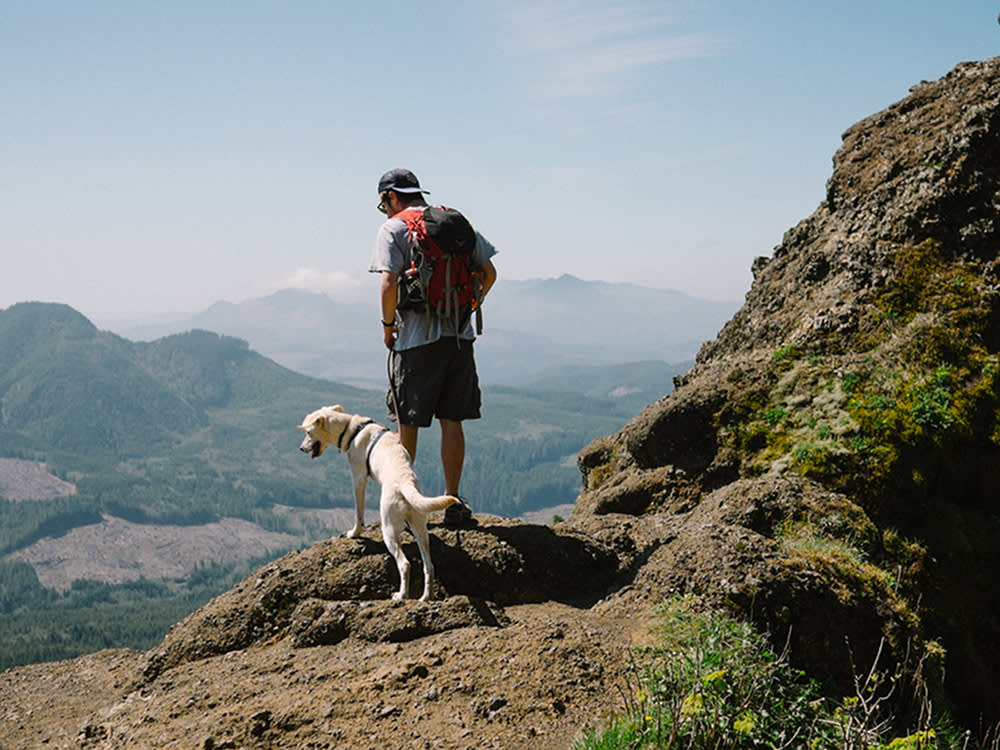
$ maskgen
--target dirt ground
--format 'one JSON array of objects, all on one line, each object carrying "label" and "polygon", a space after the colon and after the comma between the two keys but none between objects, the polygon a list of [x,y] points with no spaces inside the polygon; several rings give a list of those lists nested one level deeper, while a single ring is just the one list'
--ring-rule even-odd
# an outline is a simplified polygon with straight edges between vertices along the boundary
[{"label": "dirt ground", "polygon": [[[334,646],[295,648],[287,639],[174,667],[150,685],[132,691],[130,683],[143,663],[142,653],[110,650],[70,662],[15,668],[0,675],[0,748],[7,750],[35,748],[393,748],[524,748],[562,750],[621,706],[622,666],[635,624],[597,616],[569,606],[550,602],[509,607],[504,627],[465,627],[402,643],[372,643],[350,638]],[[403,607],[420,608],[420,602],[408,602]]]},{"label": "dirt ground", "polygon": [[[802,643],[818,642],[814,633],[865,620],[857,606],[832,607],[827,587],[788,589],[769,531],[771,518],[787,516],[788,507],[841,502],[801,483],[764,479],[719,491],[688,513],[583,517],[548,527],[486,516],[459,530],[432,524],[432,547],[442,598],[431,602],[390,600],[397,574],[374,523],[358,538],[328,540],[288,554],[268,564],[173,627],[161,644],[147,652],[108,651],[65,662],[18,667],[0,674],[0,749],[265,748],[284,750],[348,748],[400,748],[569,750],[587,730],[604,724],[636,691],[629,651],[634,644],[651,642],[655,607],[671,594],[694,592],[715,603],[753,601],[766,611],[823,612],[822,623],[803,620]],[[403,546],[412,561],[414,581],[422,576],[414,543]]]}]

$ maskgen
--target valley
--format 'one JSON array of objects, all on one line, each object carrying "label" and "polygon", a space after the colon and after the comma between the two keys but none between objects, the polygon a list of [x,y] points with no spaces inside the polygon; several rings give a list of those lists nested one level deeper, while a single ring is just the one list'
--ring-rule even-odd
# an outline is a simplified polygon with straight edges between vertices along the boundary
[{"label": "valley", "polygon": [[[69,656],[106,646],[148,647],[178,619],[269,559],[338,534],[352,523],[353,504],[346,460],[334,452],[315,462],[297,451],[301,416],[319,406],[333,402],[385,422],[384,392],[297,373],[259,353],[246,340],[203,330],[176,333],[148,342],[134,342],[100,329],[64,304],[22,303],[0,312],[0,598],[0,667]],[[484,385],[484,419],[468,424],[463,492],[479,516],[542,519],[568,515],[581,486],[576,454],[593,438],[616,431],[643,405],[664,395],[689,365],[650,361],[618,364],[558,366],[523,372],[519,385]],[[441,485],[438,434],[432,429],[423,433],[415,467],[429,491]],[[377,520],[377,494],[369,489],[367,521]]]}]

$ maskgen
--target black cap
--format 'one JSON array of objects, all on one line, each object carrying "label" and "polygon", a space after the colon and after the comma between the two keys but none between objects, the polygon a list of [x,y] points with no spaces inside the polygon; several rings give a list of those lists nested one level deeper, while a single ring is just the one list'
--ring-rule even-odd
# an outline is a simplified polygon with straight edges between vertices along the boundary
[{"label": "black cap", "polygon": [[392,190],[401,193],[429,193],[429,191],[421,189],[419,182],[414,173],[406,169],[398,168],[390,171],[384,174],[379,181],[378,192],[380,194],[388,190]]}]

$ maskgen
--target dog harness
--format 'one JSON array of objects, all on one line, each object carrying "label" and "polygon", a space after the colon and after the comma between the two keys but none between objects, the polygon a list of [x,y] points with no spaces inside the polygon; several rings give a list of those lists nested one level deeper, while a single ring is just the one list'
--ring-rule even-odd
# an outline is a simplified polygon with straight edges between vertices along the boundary
[{"label": "dog harness", "polygon": [[367,449],[365,458],[367,475],[371,476],[372,474],[370,464],[370,457],[376,445],[379,441],[389,431],[386,427],[381,427],[381,432],[372,439]]},{"label": "dog harness", "polygon": [[[364,428],[375,423],[373,419],[366,419],[358,424],[345,444],[341,446],[341,441],[346,433],[349,424],[345,424],[344,428],[338,437],[337,442],[338,448],[345,453],[352,443]],[[380,432],[370,442],[366,452],[365,461],[367,474],[371,477],[370,457],[376,445],[383,436],[391,430],[380,425]]]},{"label": "dog harness", "polygon": [[340,434],[337,439],[336,443],[338,447],[342,452],[346,452],[350,445],[362,430],[369,425],[374,423],[374,420],[370,419],[366,419],[359,423],[348,439],[346,443],[342,445],[341,442],[349,426],[349,422],[345,424]]}]

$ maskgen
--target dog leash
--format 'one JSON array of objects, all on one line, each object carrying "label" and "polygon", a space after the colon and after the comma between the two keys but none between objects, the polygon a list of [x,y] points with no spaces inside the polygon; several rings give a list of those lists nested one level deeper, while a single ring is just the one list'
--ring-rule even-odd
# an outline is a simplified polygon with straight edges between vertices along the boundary
[{"label": "dog leash", "polygon": [[387,372],[388,388],[392,404],[393,412],[396,421],[397,427],[400,423],[399,418],[399,412],[398,401],[396,396],[392,374],[392,359],[394,354],[396,354],[395,350],[390,349],[387,356]]}]

